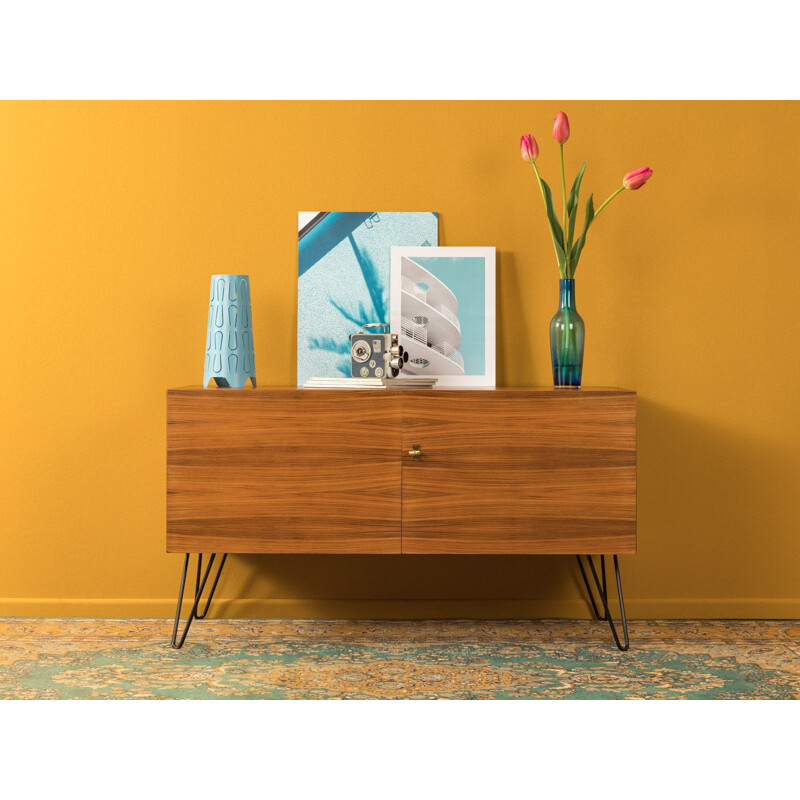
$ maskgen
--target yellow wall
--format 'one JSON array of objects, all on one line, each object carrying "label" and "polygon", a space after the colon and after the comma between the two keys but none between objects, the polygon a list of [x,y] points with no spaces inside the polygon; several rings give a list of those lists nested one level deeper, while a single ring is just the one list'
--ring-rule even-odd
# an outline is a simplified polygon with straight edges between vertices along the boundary
[{"label": "yellow wall", "polygon": [[[557,150],[548,133],[556,109],[567,110],[573,131],[566,149],[570,175],[587,159],[585,190],[603,198],[629,169],[649,164],[656,173],[645,189],[618,197],[593,229],[577,275],[577,297],[587,328],[584,384],[624,386],[639,391],[639,554],[621,559],[631,614],[651,616],[800,616],[800,362],[800,241],[800,104],[716,102],[0,103],[0,265],[3,293],[0,614],[171,614],[183,557],[165,554],[165,388],[202,380],[209,273],[242,272],[251,274],[258,380],[263,386],[295,381],[296,212],[307,209],[438,210],[442,245],[496,245],[498,252],[498,382],[507,386],[549,384],[548,324],[557,304],[557,271],[530,168],[518,158],[518,136],[531,130],[540,141],[543,173],[557,185]],[[421,614],[584,614],[573,559],[564,557],[233,557],[218,592],[245,600],[221,606],[226,614],[412,615]]]}]

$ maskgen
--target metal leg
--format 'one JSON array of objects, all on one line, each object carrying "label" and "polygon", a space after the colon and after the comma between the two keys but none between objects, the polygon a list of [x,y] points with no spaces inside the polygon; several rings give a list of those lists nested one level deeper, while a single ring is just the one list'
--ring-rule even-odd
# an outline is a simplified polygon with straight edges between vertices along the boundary
[{"label": "metal leg", "polygon": [[620,641],[615,624],[609,609],[605,564],[605,556],[601,555],[600,562],[602,577],[602,585],[597,573],[593,559],[591,555],[585,556],[589,564],[595,585],[603,607],[604,615],[600,615],[581,557],[581,555],[576,556],[593,611],[596,619],[608,622],[616,645],[622,651],[627,651],[629,647],[629,640],[627,620],[626,616],[617,555],[613,555],[614,565],[623,631],[624,645]]},{"label": "metal leg", "polygon": [[196,589],[193,605],[179,641],[177,636],[189,563],[190,554],[186,553],[181,579],[177,606],[171,642],[172,647],[178,649],[182,647],[194,619],[204,619],[208,611],[228,554],[223,555],[213,584],[202,614],[198,616],[198,607],[216,556],[216,554],[211,554],[208,564],[201,580],[202,561],[202,554],[198,554]]},{"label": "metal leg", "polygon": [[[195,618],[199,620],[205,619],[218,584],[220,576],[227,558],[227,553],[222,555],[218,570],[203,611],[201,614],[195,613]],[[196,594],[199,596],[201,592],[200,583],[200,576],[202,565],[202,554],[198,554],[198,559],[196,583]],[[210,558],[214,559],[214,553]]]}]

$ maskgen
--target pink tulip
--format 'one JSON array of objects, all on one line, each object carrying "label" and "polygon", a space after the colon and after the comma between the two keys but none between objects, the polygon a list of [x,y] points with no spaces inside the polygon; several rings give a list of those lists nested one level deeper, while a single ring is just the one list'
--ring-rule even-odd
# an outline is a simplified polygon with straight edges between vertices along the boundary
[{"label": "pink tulip", "polygon": [[538,157],[539,153],[538,145],[535,139],[531,134],[522,135],[520,142],[520,149],[523,160],[527,162],[532,162]]},{"label": "pink tulip", "polygon": [[569,122],[567,116],[564,112],[559,111],[555,118],[553,128],[553,138],[560,144],[564,143],[569,139],[570,131]]},{"label": "pink tulip", "polygon": [[624,176],[622,182],[625,189],[635,190],[641,188],[651,176],[653,174],[653,170],[648,167],[644,167],[631,171]]}]

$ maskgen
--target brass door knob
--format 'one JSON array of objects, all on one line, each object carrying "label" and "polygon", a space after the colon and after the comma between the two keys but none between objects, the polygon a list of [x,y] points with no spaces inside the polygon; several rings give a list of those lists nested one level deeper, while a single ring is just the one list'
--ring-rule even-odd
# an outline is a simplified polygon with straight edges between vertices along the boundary
[{"label": "brass door knob", "polygon": [[421,448],[419,444],[413,444],[412,449],[408,451],[408,454],[413,460],[418,461],[420,460],[421,452]]}]

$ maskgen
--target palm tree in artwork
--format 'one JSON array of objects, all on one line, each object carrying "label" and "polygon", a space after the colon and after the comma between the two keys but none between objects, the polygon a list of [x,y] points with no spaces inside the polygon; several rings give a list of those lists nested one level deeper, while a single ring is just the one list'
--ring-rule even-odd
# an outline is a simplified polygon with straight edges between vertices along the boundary
[{"label": "palm tree in artwork", "polygon": [[[383,283],[372,258],[360,249],[350,232],[347,237],[360,268],[371,303],[369,308],[361,301],[354,308],[346,299],[337,300],[329,296],[329,302],[343,317],[354,325],[354,332],[370,322],[388,322],[388,288]],[[345,376],[350,377],[349,341],[336,341],[331,337],[310,337],[308,341],[309,350],[323,350],[342,356],[337,361],[336,369]]]}]

